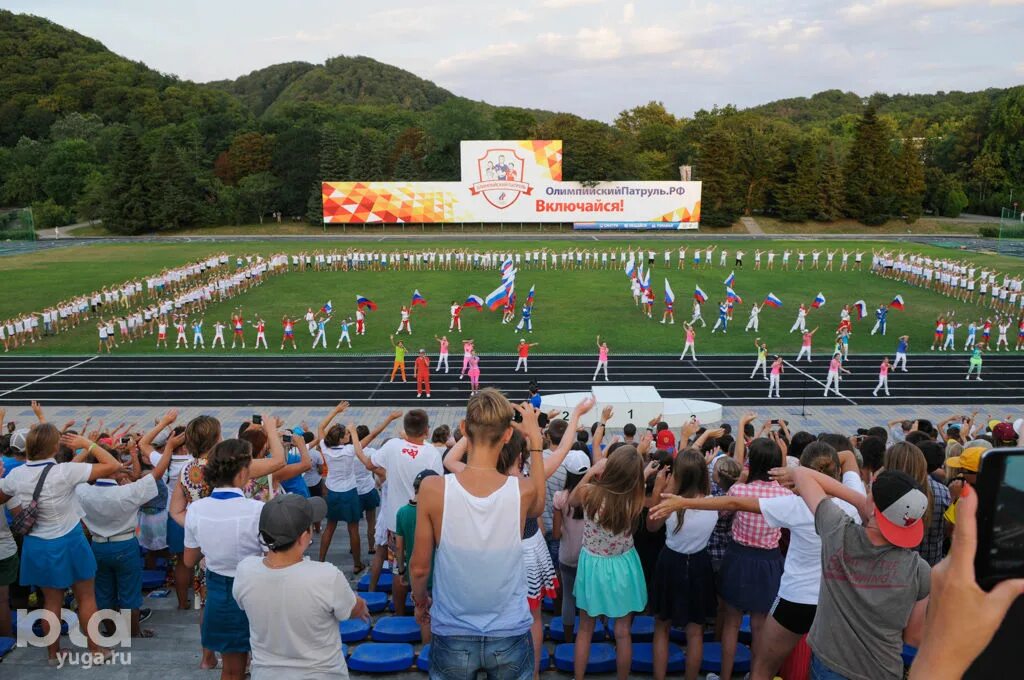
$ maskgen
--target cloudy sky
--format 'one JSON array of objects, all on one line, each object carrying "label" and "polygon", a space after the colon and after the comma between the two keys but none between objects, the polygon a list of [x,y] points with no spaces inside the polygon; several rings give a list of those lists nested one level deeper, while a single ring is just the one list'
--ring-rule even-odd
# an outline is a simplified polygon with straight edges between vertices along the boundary
[{"label": "cloudy sky", "polygon": [[526,0],[500,3],[483,0],[413,0],[361,2],[346,0],[203,0],[0,0],[2,8],[40,15],[99,40],[118,53],[162,71],[197,81],[232,78],[275,63],[300,60],[316,63],[336,54],[365,55],[413,71],[460,95],[493,103],[566,111],[609,121],[621,110],[656,98],[678,115],[729,103],[743,107],[835,87],[860,93],[971,90],[1024,83],[1024,0],[679,0]]}]

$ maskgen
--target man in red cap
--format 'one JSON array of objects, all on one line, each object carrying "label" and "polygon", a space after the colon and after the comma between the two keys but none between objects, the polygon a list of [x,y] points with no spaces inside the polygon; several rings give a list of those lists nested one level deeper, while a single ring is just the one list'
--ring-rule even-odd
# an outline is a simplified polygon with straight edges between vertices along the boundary
[{"label": "man in red cap", "polygon": [[[807,641],[812,650],[812,676],[820,678],[903,678],[902,642],[916,646],[920,640],[931,582],[931,567],[914,549],[922,542],[928,500],[924,490],[908,475],[899,471],[884,471],[875,480],[867,497],[816,471],[801,467],[793,471],[796,490],[815,516],[815,527],[822,543],[822,578],[818,606]],[[857,506],[864,524],[858,525],[834,503],[823,502],[829,495]]]}]

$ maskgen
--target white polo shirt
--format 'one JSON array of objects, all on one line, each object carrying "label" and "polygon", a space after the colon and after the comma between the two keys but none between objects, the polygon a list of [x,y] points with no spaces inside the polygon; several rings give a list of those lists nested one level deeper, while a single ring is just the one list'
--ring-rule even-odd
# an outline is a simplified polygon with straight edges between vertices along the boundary
[{"label": "white polo shirt", "polygon": [[75,488],[76,495],[84,513],[83,521],[92,535],[106,538],[134,531],[138,524],[138,511],[143,504],[157,496],[158,492],[156,482],[152,474],[146,474],[137,481],[120,486],[113,480],[101,479],[92,484],[82,484]]},{"label": "white polo shirt", "polygon": [[[76,486],[88,482],[93,465],[82,463],[56,463],[48,474],[39,497],[37,519],[31,534],[35,538],[50,539],[59,538],[67,534],[77,526],[83,514],[75,493]],[[0,492],[15,498],[20,506],[25,507],[30,503],[39,476],[46,465],[55,463],[54,458],[26,463],[10,471],[0,482]]]},{"label": "white polo shirt", "polygon": [[246,557],[263,555],[264,550],[259,540],[258,524],[264,502],[246,498],[238,488],[217,488],[211,496],[194,501],[188,506],[184,530],[184,547],[189,548],[199,548],[205,557],[207,569],[223,576],[234,577],[239,562]]}]

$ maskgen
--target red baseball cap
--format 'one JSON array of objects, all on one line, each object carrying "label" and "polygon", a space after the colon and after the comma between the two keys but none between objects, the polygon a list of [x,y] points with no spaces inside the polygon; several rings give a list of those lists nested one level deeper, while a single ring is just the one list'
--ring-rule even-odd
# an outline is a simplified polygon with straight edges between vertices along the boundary
[{"label": "red baseball cap", "polygon": [[923,517],[929,507],[927,497],[918,484],[906,473],[899,471],[885,471],[874,480],[871,491],[875,507],[874,513],[881,534],[893,545],[904,548],[916,548],[922,542],[924,527]]}]

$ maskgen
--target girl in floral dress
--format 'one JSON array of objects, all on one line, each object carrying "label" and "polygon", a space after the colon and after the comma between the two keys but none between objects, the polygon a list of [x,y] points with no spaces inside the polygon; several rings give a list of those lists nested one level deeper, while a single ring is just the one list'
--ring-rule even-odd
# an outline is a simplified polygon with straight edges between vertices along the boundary
[{"label": "girl in floral dress", "polygon": [[582,680],[585,674],[596,617],[601,616],[615,618],[616,661],[618,679],[625,680],[629,675],[632,656],[630,633],[634,613],[645,609],[647,601],[647,591],[642,567],[633,542],[633,535],[643,508],[645,478],[657,472],[657,463],[653,462],[645,468],[640,455],[634,446],[621,446],[588,470],[582,481],[570,494],[569,506],[584,508],[583,542],[578,562],[574,593],[580,613],[580,623],[574,651],[575,680]]}]

